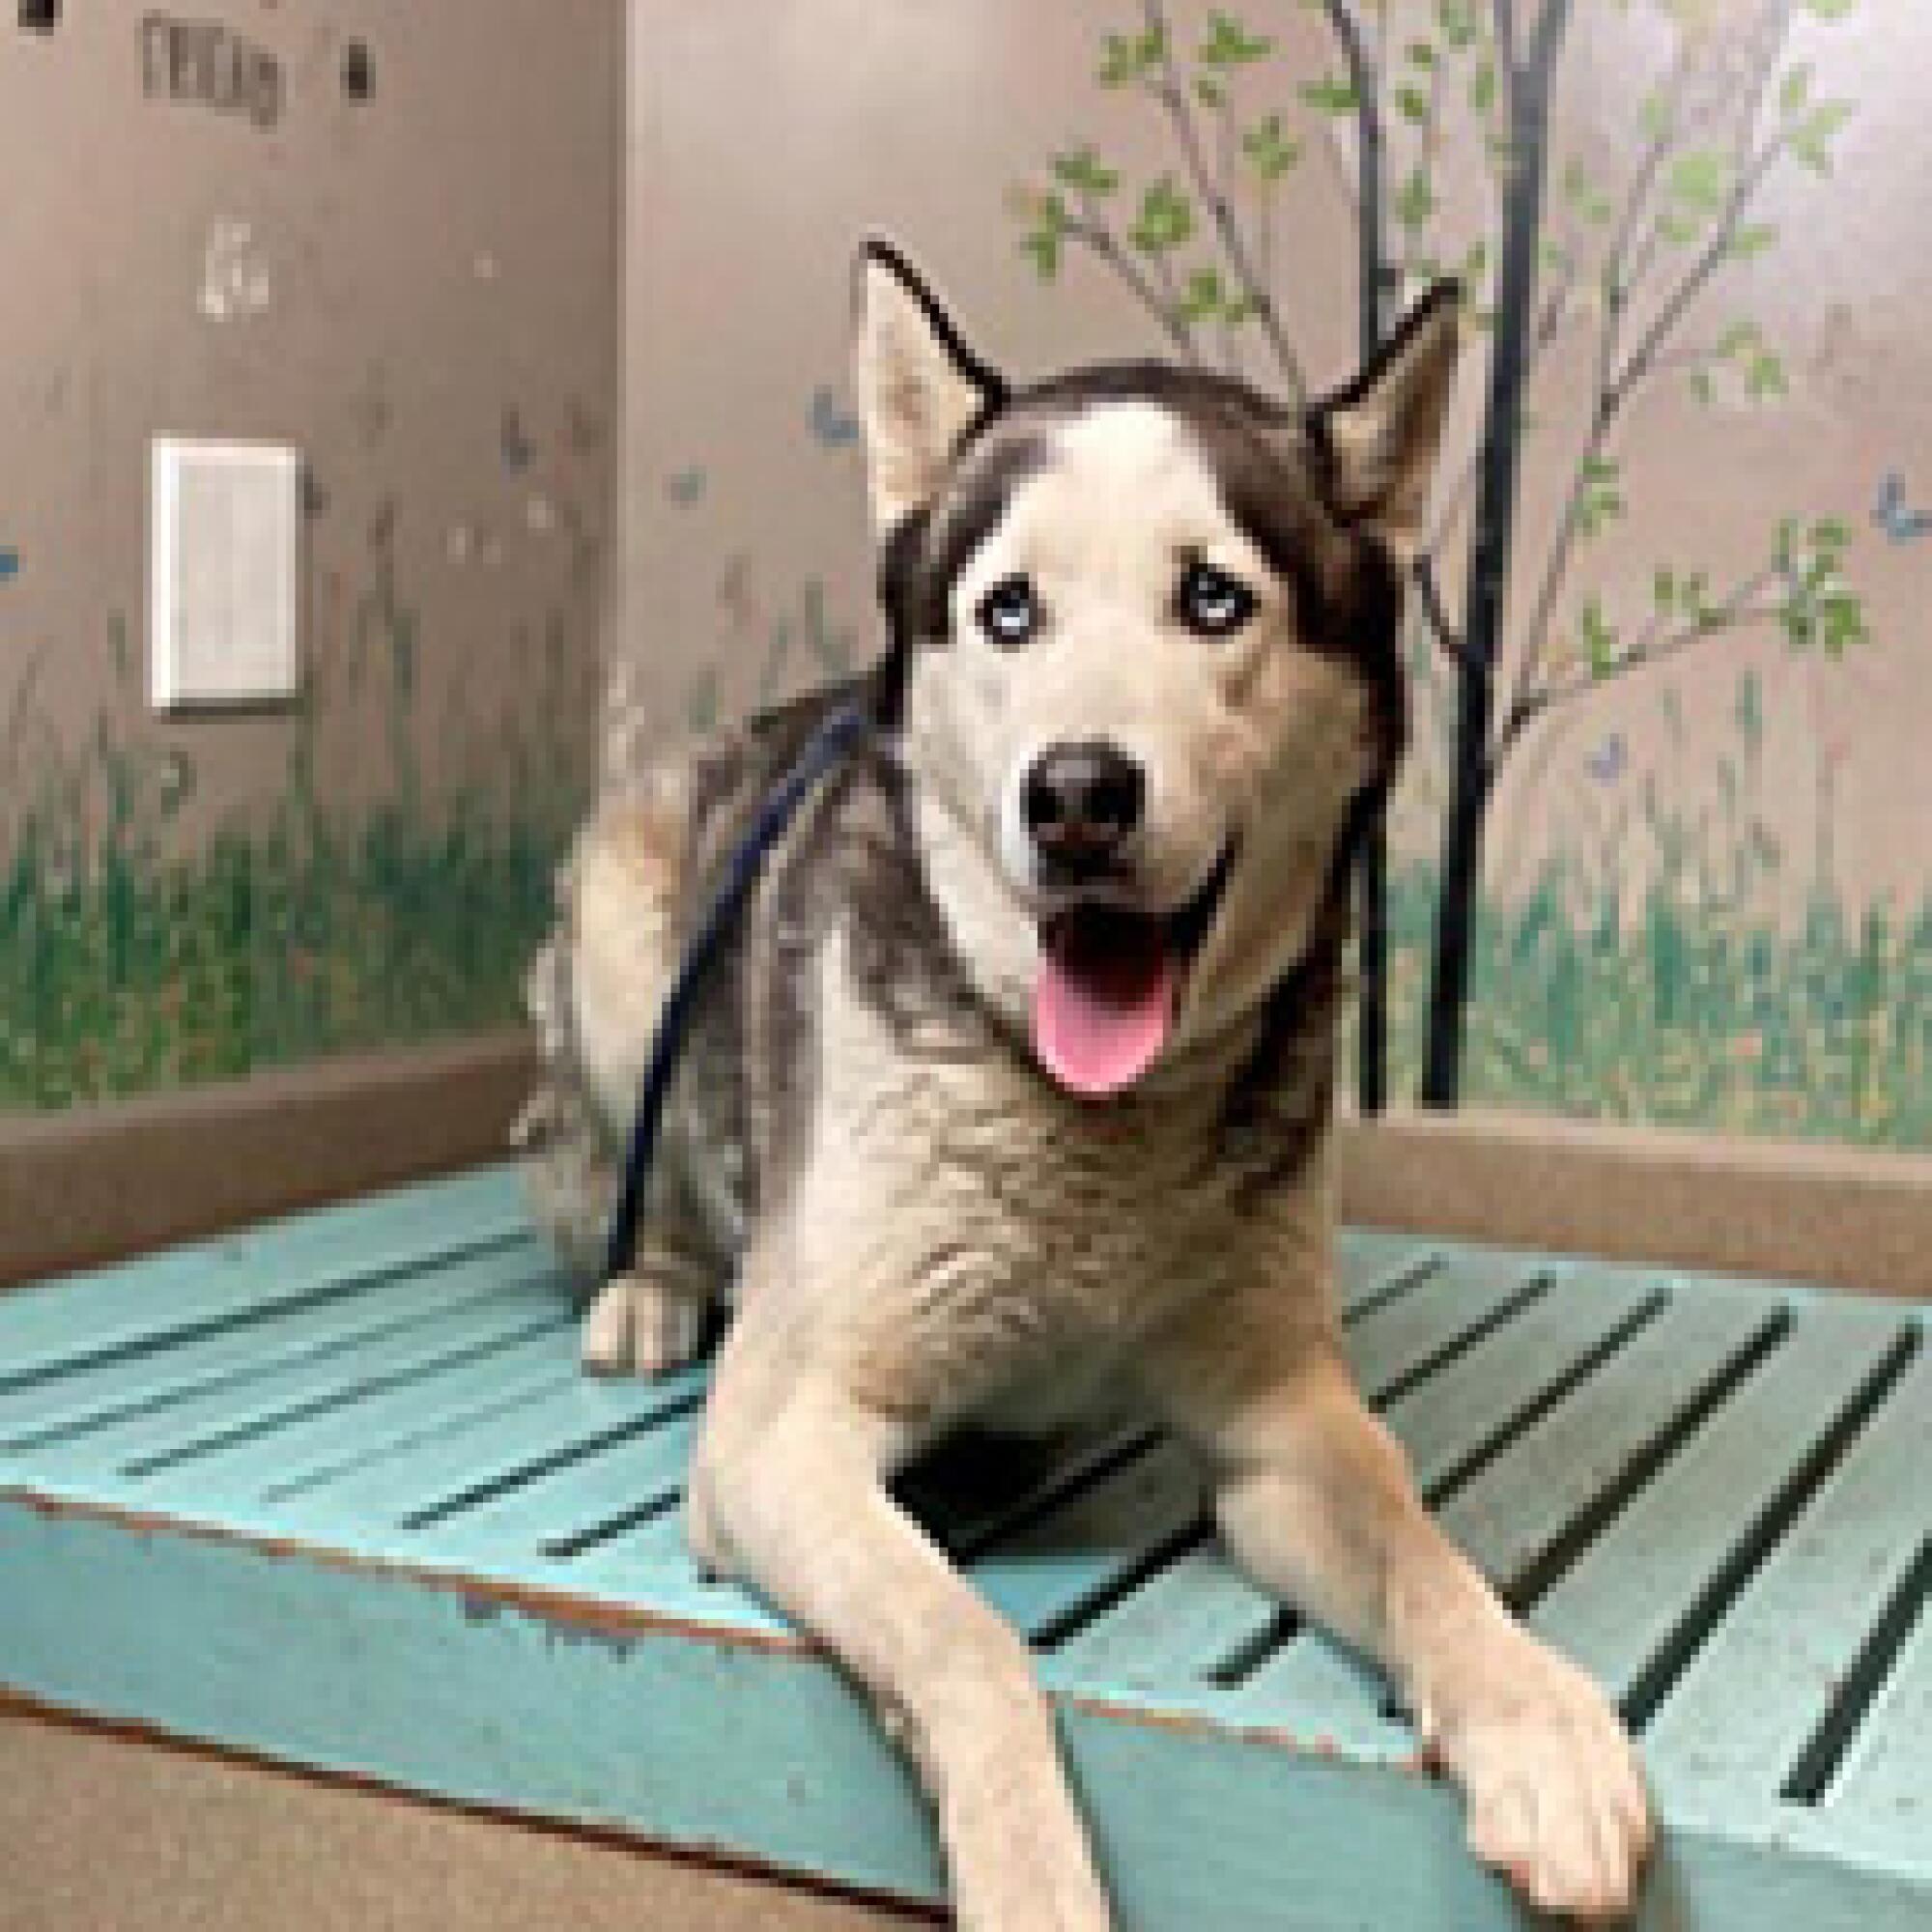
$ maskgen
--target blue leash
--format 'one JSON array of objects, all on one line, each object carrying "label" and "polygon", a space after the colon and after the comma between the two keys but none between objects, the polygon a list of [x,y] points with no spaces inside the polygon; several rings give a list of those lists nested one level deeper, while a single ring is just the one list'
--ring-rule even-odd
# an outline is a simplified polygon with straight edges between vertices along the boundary
[{"label": "blue leash", "polygon": [[870,729],[870,716],[860,702],[846,702],[824,718],[784,777],[764,798],[753,820],[732,853],[724,879],[689,943],[661,1013],[633,1122],[621,1191],[610,1227],[605,1263],[606,1280],[628,1271],[633,1262],[645,1184],[660,1138],[665,1105],[687,1041],[698,990],[743,910],[770,852],[818,784],[852,753]]}]

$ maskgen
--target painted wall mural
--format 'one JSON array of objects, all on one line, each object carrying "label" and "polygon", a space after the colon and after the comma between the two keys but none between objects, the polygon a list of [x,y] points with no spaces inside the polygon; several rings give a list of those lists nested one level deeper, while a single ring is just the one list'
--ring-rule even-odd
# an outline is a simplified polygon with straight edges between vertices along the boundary
[{"label": "painted wall mural", "polygon": [[[523,969],[549,913],[553,867],[586,794],[608,598],[608,519],[612,488],[621,16],[610,6],[570,6],[569,33],[516,0],[440,0],[409,13],[345,1],[294,14],[210,5],[190,22],[96,10],[28,43],[0,29],[0,144],[15,187],[0,214],[9,285],[33,298],[0,308],[0,1109],[51,1109],[337,1053],[516,1024]],[[303,692],[291,711],[166,721],[146,710],[143,485],[152,434],[258,436],[298,442],[307,457]],[[110,171],[142,188],[113,204],[98,189]],[[101,150],[76,169],[77,140]]]},{"label": "painted wall mural", "polygon": [[[1719,393],[1772,410],[1790,388],[1784,364],[1735,270],[1793,250],[1765,204],[1780,171],[1828,178],[1854,101],[1823,93],[1790,39],[1797,16],[1846,21],[1855,0],[1777,0],[1656,7],[1658,43],[1618,77],[1638,131],[1623,155],[1570,136],[1558,100],[1578,7],[1557,0],[1524,12],[1457,0],[1409,7],[1325,0],[1308,9],[1327,34],[1312,76],[1277,36],[1221,10],[1184,35],[1163,0],[1145,0],[1133,30],[1105,36],[1097,85],[1138,95],[1162,124],[1170,167],[1139,184],[1089,145],[1061,152],[1024,206],[1023,248],[1043,278],[1078,248],[1122,281],[1178,355],[1246,368],[1293,397],[1309,386],[1275,297],[1278,185],[1317,150],[1356,230],[1354,271],[1361,354],[1372,355],[1396,314],[1438,274],[1458,275],[1489,350],[1480,411],[1450,466],[1416,569],[1409,641],[1443,794],[1440,846],[1366,867],[1360,935],[1361,1088],[1387,1091],[1391,990],[1404,1011],[1396,1083],[1441,1106],[1471,1093],[1691,1121],[1755,1119],[1843,1135],[1924,1139],[1932,1125],[1932,1064],[1908,976],[1931,922],[1847,921],[1828,870],[1814,869],[1796,929],[1781,925],[1756,888],[1783,860],[1761,816],[1761,681],[1740,673],[1734,746],[1719,764],[1723,820],[1698,827],[1658,777],[1598,835],[1625,847],[1641,838],[1654,860],[1631,905],[1621,867],[1592,880],[1573,853],[1552,852],[1528,889],[1502,902],[1483,893],[1483,838],[1508,769],[1559,714],[1657,665],[1759,629],[1828,668],[1873,641],[1851,564],[1853,505],[1809,501],[1784,513],[1743,557],[1714,556],[1675,530],[1642,576],[1593,554],[1642,487],[1640,423],[1653,389],[1678,382],[1708,411],[1699,461],[1723,464]],[[1611,733],[1589,757],[1591,780],[1613,793],[1624,781],[1625,740]],[[1553,489],[1547,529],[1526,530],[1525,488]],[[1561,453],[1526,469],[1531,439]]]},{"label": "painted wall mural", "polygon": [[[856,233],[884,224],[931,269],[986,353],[1024,374],[1094,354],[1156,353],[1236,368],[1289,395],[1338,383],[1430,279],[1454,272],[1471,292],[1472,340],[1407,637],[1416,749],[1365,898],[1361,1059],[1392,1100],[1519,1106],[1738,1131],[1932,1148],[1932,814],[1915,749],[1932,724],[1932,642],[1921,615],[1932,545],[1932,358],[1916,317],[1932,289],[1912,213],[1932,190],[1932,146],[1909,77],[1932,51],[1932,19],[1871,0],[1285,0],[1226,9],[1179,0],[1109,0],[1051,11],[1004,4],[889,21],[838,0],[763,9],[765,45],[739,6],[692,22],[666,0],[638,0],[633,196],[656,242],[628,267],[634,310],[664,318],[657,340],[635,343],[626,462],[630,676],[665,716],[702,721],[814,671],[777,641],[781,582],[808,583],[831,632],[873,643],[856,470],[841,453],[844,275]],[[785,179],[703,129],[686,99],[708,73],[773,102],[766,137]]]}]

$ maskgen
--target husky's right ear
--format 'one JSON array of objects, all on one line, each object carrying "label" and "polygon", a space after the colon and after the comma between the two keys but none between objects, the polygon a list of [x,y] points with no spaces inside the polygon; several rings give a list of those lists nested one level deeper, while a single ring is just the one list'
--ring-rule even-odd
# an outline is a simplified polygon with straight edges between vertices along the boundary
[{"label": "husky's right ear", "polygon": [[858,263],[858,307],[855,371],[859,413],[866,448],[874,531],[882,538],[935,496],[961,440],[974,425],[998,408],[1006,393],[999,378],[973,355],[924,282],[892,244],[873,237],[863,246]]}]

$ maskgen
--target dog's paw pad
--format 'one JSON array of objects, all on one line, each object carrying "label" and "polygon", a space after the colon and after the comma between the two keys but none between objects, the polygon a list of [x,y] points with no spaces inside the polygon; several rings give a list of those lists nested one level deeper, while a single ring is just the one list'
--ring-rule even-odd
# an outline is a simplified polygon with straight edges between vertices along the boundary
[{"label": "dog's paw pad", "polygon": [[697,1355],[704,1332],[706,1306],[702,1299],[634,1273],[611,1277],[599,1292],[583,1320],[581,1349],[584,1368],[596,1374],[661,1377],[683,1367]]}]

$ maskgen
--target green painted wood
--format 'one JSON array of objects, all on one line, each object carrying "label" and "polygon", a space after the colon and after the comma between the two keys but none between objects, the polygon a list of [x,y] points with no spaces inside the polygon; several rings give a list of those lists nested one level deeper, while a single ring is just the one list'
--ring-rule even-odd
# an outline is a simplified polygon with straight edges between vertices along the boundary
[{"label": "green painted wood", "polygon": [[[750,1595],[696,1575],[677,1513],[705,1372],[653,1385],[581,1377],[569,1295],[529,1241],[510,1177],[498,1169],[0,1300],[0,1684],[55,1704],[435,1794],[713,1848],[787,1869],[931,1898],[937,1880],[924,1807],[843,1681]],[[1932,1508],[1909,1480],[1932,1420],[1919,1317],[1772,1285],[1689,1279],[1348,1230],[1339,1285],[1350,1354],[1456,1534],[1588,1668],[1655,1703],[1651,1754],[1668,1842],[1640,1924],[1688,1932],[1757,1923],[1879,1932],[1932,1922],[1925,1590]],[[1510,1928],[1520,1917],[1463,1851],[1454,1797],[1412,1770],[1413,1737],[1382,1712],[1378,1684],[1236,1577],[1203,1530],[1196,1472],[1171,1444],[1108,1436],[985,1491],[919,1503],[984,1594],[1037,1640],[1124,1925]],[[1784,1681],[1719,1738],[1719,1718],[1789,1656]]]},{"label": "green painted wood", "polygon": [[1729,1562],[1751,1525],[1764,1515],[1795,1467],[1808,1459],[1896,1341],[1902,1320],[1895,1308],[1823,1299],[1797,1321],[1784,1338],[1529,1609],[1531,1624],[1623,1700],[1690,1614],[1702,1590]]},{"label": "green painted wood", "polygon": [[167,1347],[221,1324],[268,1319],[280,1309],[366,1291],[406,1274],[426,1259],[530,1240],[527,1220],[507,1169],[492,1168],[269,1224],[262,1229],[184,1247],[93,1273],[0,1295],[0,1390],[123,1351]]},{"label": "green painted wood", "polygon": [[[797,1645],[754,1651],[686,1630],[598,1623],[581,1604],[503,1601],[393,1572],[355,1570],[191,1531],[144,1535],[92,1515],[60,1515],[0,1494],[0,1648],[10,1685],[43,1702],[464,1802],[565,1819],[928,1901],[939,1887],[930,1825],[908,1776],[838,1673]],[[1522,1932],[1518,1909],[1463,1851],[1453,1795],[1428,1779],[1296,1751],[1226,1726],[1173,1727],[1065,1699],[1060,1727],[1122,1922],[1142,1932],[1249,1925],[1315,1932],[1343,1927]],[[1913,1875],[1685,1830],[1667,1844],[1637,1932],[1800,1924],[1808,1932],[1919,1932],[1932,1890]]]},{"label": "green painted wood", "polygon": [[1657,1759],[1689,1767],[1718,1812],[1739,1794],[1776,1794],[1790,1775],[1864,1642],[1878,1606],[1890,1600],[1928,1534],[1925,1477],[1932,1464],[1932,1356],[1921,1350],[1913,1358],[1785,1533],[1700,1644],[1648,1729],[1647,1746]]},{"label": "green painted wood", "polygon": [[1932,1741],[1932,1612],[1921,1598],[1912,1625],[1870,1711],[1850,1743],[1844,1762],[1823,1795],[1833,1833],[1841,1842],[1860,1843],[1895,1861],[1923,1857],[1932,1845],[1932,1776],[1928,1776],[1928,1741]]},{"label": "green painted wood", "polygon": [[585,1454],[607,1439],[625,1439],[652,1418],[679,1411],[701,1393],[703,1373],[693,1371],[659,1382],[584,1376],[578,1365],[574,1335],[563,1335],[546,1350],[550,1373],[528,1398],[500,1410],[480,1404],[473,1419],[458,1414],[426,1441],[402,1435],[406,1454],[381,1452],[338,1480],[286,1500],[292,1518],[319,1533],[340,1538],[374,1529],[385,1534],[419,1517],[439,1517],[459,1509],[468,1497],[508,1490],[558,1458]]},{"label": "green painted wood", "polygon": [[164,1365],[151,1352],[124,1355],[0,1395],[0,1450],[30,1451],[66,1441],[78,1456],[118,1454],[227,1411],[273,1381],[339,1359],[384,1338],[431,1329],[450,1309],[509,1292],[525,1295],[551,1274],[534,1243],[522,1242],[423,1263],[413,1272],[408,1296],[370,1293],[288,1310],[270,1324],[251,1323],[208,1332],[168,1350]]}]

